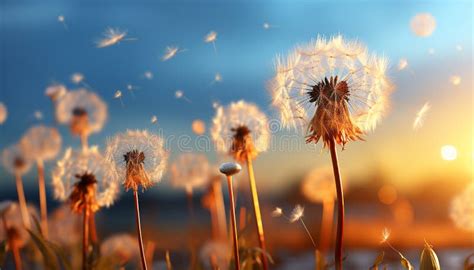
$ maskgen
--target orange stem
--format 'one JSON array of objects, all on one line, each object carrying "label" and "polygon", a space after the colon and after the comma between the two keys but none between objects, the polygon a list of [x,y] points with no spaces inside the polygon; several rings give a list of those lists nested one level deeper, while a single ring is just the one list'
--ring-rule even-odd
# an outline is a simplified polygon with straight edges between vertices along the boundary
[{"label": "orange stem", "polygon": [[232,184],[232,176],[227,176],[228,191],[229,193],[230,207],[231,221],[233,234],[232,232],[233,239],[234,255],[235,270],[240,270],[239,252],[238,241],[237,227],[236,220],[235,205],[233,189]]},{"label": "orange stem", "polygon": [[28,230],[30,227],[30,219],[27,207],[27,204],[24,191],[21,175],[18,173],[15,174],[16,180],[16,185],[18,197],[23,224]]},{"label": "orange stem", "polygon": [[337,223],[336,239],[335,254],[335,262],[336,270],[342,270],[343,250],[343,241],[344,219],[344,197],[343,192],[342,181],[340,175],[338,159],[336,149],[336,144],[334,139],[330,139],[330,151],[334,174],[336,187],[337,199],[337,218],[338,216]]},{"label": "orange stem", "polygon": [[42,161],[38,161],[37,163],[38,171],[38,180],[39,192],[40,202],[41,220],[41,224],[42,232],[46,240],[48,237],[48,223],[47,216],[48,218],[47,209],[47,201],[46,190],[44,174],[44,166]]},{"label": "orange stem", "polygon": [[138,192],[139,191],[135,190],[133,191],[135,204],[136,220],[137,234],[139,245],[141,258],[142,270],[147,270],[147,263],[146,258],[143,241],[141,225],[140,212],[139,201],[138,196]]}]

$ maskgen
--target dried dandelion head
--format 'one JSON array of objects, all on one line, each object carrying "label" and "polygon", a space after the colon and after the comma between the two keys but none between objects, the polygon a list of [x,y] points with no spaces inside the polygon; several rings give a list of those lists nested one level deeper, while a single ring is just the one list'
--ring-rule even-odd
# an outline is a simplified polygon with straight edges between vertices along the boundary
[{"label": "dried dandelion head", "polygon": [[75,214],[68,205],[64,205],[54,211],[50,217],[48,224],[50,231],[55,232],[49,236],[51,241],[60,245],[60,246],[72,248],[76,246],[80,243],[81,239],[80,230],[81,232],[81,217]]},{"label": "dried dandelion head", "polygon": [[30,128],[25,134],[22,138],[20,142],[21,147],[26,156],[31,157],[32,159],[44,161],[50,160],[55,158],[58,154],[61,148],[62,140],[61,136],[57,129],[49,127],[42,125],[38,125]]},{"label": "dried dandelion head", "polygon": [[164,147],[164,140],[159,136],[151,134],[145,130],[130,130],[118,134],[107,142],[106,156],[108,160],[112,162],[119,179],[124,179],[123,184],[126,190],[130,189],[137,190],[140,185],[145,189],[151,186],[155,183],[161,180],[167,162],[168,154]]},{"label": "dried dandelion head", "polygon": [[69,200],[72,210],[77,213],[81,213],[85,207],[90,207],[91,210],[95,212],[101,207],[108,207],[112,205],[117,197],[119,192],[119,188],[116,175],[112,163],[106,160],[96,147],[92,147],[84,151],[68,148],[65,152],[64,157],[58,161],[52,175],[52,183],[54,190],[55,197],[60,200],[64,201]]},{"label": "dried dandelion head", "polygon": [[9,173],[14,174],[22,175],[26,173],[30,170],[32,164],[32,160],[24,153],[22,148],[18,145],[12,145],[3,150],[2,155],[2,162],[4,167]]},{"label": "dried dandelion head", "polygon": [[183,188],[189,193],[192,193],[192,190],[196,188],[201,188],[209,182],[209,172],[210,166],[207,157],[201,154],[188,153],[184,153],[179,156],[170,166],[171,173],[171,177],[172,185],[176,187]]},{"label": "dried dandelion head", "polygon": [[414,16],[411,20],[410,25],[411,29],[415,34],[416,35],[420,37],[426,37],[431,36],[434,31],[436,27],[436,21],[434,17],[434,16],[429,13],[419,13]]},{"label": "dried dandelion head", "polygon": [[454,198],[451,203],[450,216],[453,221],[457,227],[470,231],[474,231],[474,183],[470,183],[465,190]]},{"label": "dried dandelion head", "polygon": [[100,249],[102,256],[111,258],[123,265],[135,258],[139,256],[138,251],[138,243],[136,239],[128,234],[118,234],[108,238],[101,244]]},{"label": "dried dandelion head", "polygon": [[334,178],[332,168],[327,167],[323,168],[318,168],[311,171],[307,174],[301,184],[301,191],[305,198],[314,203],[323,203],[329,201],[334,201],[336,198]]},{"label": "dried dandelion head", "polygon": [[103,102],[101,98],[94,93],[84,89],[77,90],[68,92],[58,103],[56,112],[56,116],[59,122],[70,126],[71,134],[79,136],[99,132],[102,128],[107,119],[107,105]]},{"label": "dried dandelion head", "polygon": [[294,209],[293,209],[291,214],[290,217],[289,221],[292,223],[293,223],[299,220],[303,217],[304,213],[304,207],[303,207],[300,205],[296,205]]},{"label": "dried dandelion head", "polygon": [[2,124],[6,121],[8,114],[8,112],[6,106],[2,103],[0,101],[0,124]]},{"label": "dried dandelion head", "polygon": [[57,102],[60,99],[65,96],[67,92],[67,88],[64,85],[60,84],[53,84],[49,86],[48,86],[45,91],[45,95],[49,97],[53,102]]},{"label": "dried dandelion head", "polygon": [[228,243],[220,241],[207,241],[202,247],[200,251],[200,257],[201,261],[207,269],[229,269],[229,266],[231,258],[231,253],[232,251]]},{"label": "dried dandelion head", "polygon": [[242,100],[238,102],[232,103],[226,107],[219,106],[216,110],[216,114],[213,120],[213,125],[211,131],[212,138],[219,152],[228,153],[234,157],[238,161],[245,161],[249,158],[254,159],[259,153],[267,150],[269,146],[270,136],[268,125],[267,116],[255,105]]},{"label": "dried dandelion head", "polygon": [[[30,240],[30,236],[23,224],[23,221],[19,205],[13,202],[2,203],[4,205],[0,208],[5,208],[1,211],[0,221],[2,225],[0,227],[0,241],[7,240],[8,238],[8,244],[13,243],[17,248],[21,248],[25,246]],[[31,216],[38,218],[38,213],[36,209],[32,206],[28,206],[27,210]],[[5,224],[2,223],[5,222]]]},{"label": "dried dandelion head", "polygon": [[359,140],[365,131],[373,130],[385,112],[387,107],[388,96],[393,87],[386,74],[388,61],[384,58],[369,54],[366,47],[357,41],[346,41],[340,35],[327,40],[321,37],[306,45],[298,47],[290,54],[286,60],[280,57],[276,58],[276,73],[269,86],[273,101],[273,105],[278,109],[282,125],[286,127],[301,128],[306,131],[307,142],[317,142],[321,139],[326,147],[333,138],[339,145],[345,145],[348,141]]}]

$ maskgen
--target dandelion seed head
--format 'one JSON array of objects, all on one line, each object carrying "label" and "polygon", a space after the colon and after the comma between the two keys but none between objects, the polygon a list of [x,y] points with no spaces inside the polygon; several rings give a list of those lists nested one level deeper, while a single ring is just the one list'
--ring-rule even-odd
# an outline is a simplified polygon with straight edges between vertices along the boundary
[{"label": "dandelion seed head", "polygon": [[152,134],[145,130],[127,130],[126,132],[117,134],[112,138],[107,141],[106,158],[113,163],[119,180],[123,180],[124,188],[137,190],[140,185],[145,189],[160,181],[166,167],[168,157],[168,153],[164,147],[164,140],[159,136]]},{"label": "dandelion seed head", "polygon": [[303,207],[300,205],[296,205],[292,212],[290,216],[290,222],[293,223],[299,220],[303,217],[304,213],[304,207]]},{"label": "dandelion seed head", "polygon": [[58,103],[56,112],[56,116],[59,122],[63,124],[68,124],[73,135],[78,135],[96,133],[102,129],[107,119],[107,106],[98,95],[85,89],[78,89],[80,90],[69,91]]},{"label": "dandelion seed head", "polygon": [[8,114],[7,108],[4,103],[0,102],[0,125],[4,123],[6,121]]},{"label": "dandelion seed head", "polygon": [[[4,204],[5,209],[2,211],[2,218],[4,218],[7,224],[0,226],[0,241],[9,239],[9,241],[14,241],[16,246],[19,248],[21,248],[27,245],[30,239],[30,235],[24,226],[22,217],[19,205],[14,202],[8,202]],[[34,206],[28,205],[27,210],[30,215],[36,218],[39,218],[38,212]]]},{"label": "dandelion seed head", "polygon": [[384,228],[382,232],[382,239],[381,241],[382,243],[387,242],[390,236],[390,230],[388,228]]},{"label": "dandelion seed head", "polygon": [[49,86],[48,86],[45,91],[45,95],[49,97],[54,103],[63,97],[64,97],[67,92],[67,88],[64,85],[60,84],[53,84]]},{"label": "dandelion seed head", "polygon": [[179,47],[171,46],[170,46],[166,48],[165,53],[162,58],[162,61],[166,61],[176,56],[179,51]]},{"label": "dandelion seed head", "polygon": [[450,77],[450,82],[455,86],[457,86],[461,84],[461,77],[457,75],[454,75]]},{"label": "dandelion seed head", "polygon": [[112,205],[118,196],[119,190],[119,186],[116,174],[112,163],[104,158],[97,147],[91,147],[86,150],[73,150],[71,147],[66,150],[62,159],[57,162],[52,174],[52,183],[55,198],[62,201],[70,200],[73,210],[78,213],[81,213],[84,207],[89,203],[93,211],[97,211],[101,207],[108,207]]},{"label": "dandelion seed head", "polygon": [[198,188],[202,188],[209,183],[210,166],[208,160],[205,156],[201,154],[189,153],[185,153],[178,156],[178,157],[170,166],[171,178],[171,182],[174,187],[183,188],[190,194],[194,189]]},{"label": "dandelion seed head", "polygon": [[53,212],[50,216],[48,223],[49,229],[53,234],[49,235],[49,240],[62,246],[71,248],[80,244],[81,238],[80,232],[82,228],[80,215],[73,213],[70,207],[64,204]]},{"label": "dandelion seed head", "polygon": [[122,92],[120,90],[116,90],[116,92],[114,94],[114,98],[117,99],[121,98],[122,96]]},{"label": "dandelion seed head", "polygon": [[60,134],[56,128],[49,127],[42,125],[36,125],[27,130],[20,141],[20,146],[24,154],[32,159],[40,161],[46,161],[54,159],[58,154],[61,149],[62,139]]},{"label": "dandelion seed head", "polygon": [[117,28],[107,28],[103,34],[103,38],[98,41],[96,45],[97,45],[97,48],[102,48],[111,46],[116,44],[123,40],[127,35],[127,32],[121,30]]},{"label": "dandelion seed head", "polygon": [[282,208],[279,207],[275,207],[274,211],[273,209],[271,216],[272,214],[272,217],[281,217],[283,215],[283,211]]},{"label": "dandelion seed head", "polygon": [[73,83],[78,84],[82,82],[83,82],[84,78],[85,78],[83,74],[81,73],[75,72],[77,73],[73,73],[70,78]]},{"label": "dandelion seed head", "polygon": [[450,215],[451,219],[457,227],[466,230],[470,231],[474,231],[474,183],[471,182],[465,189],[452,200],[450,210]]},{"label": "dandelion seed head", "polygon": [[321,168],[317,168],[310,171],[304,178],[301,184],[301,191],[305,198],[310,201],[314,203],[322,203],[328,201],[334,201],[336,197],[335,188],[334,178],[332,168],[326,167]]},{"label": "dandelion seed head", "polygon": [[158,119],[156,115],[153,115],[150,120],[150,121],[152,124],[156,124],[158,121]]},{"label": "dandelion seed head", "polygon": [[401,58],[399,61],[398,66],[398,70],[400,71],[405,69],[408,65],[408,60],[405,58]]},{"label": "dandelion seed head", "polygon": [[211,43],[216,41],[217,37],[217,32],[213,31],[211,31],[205,36],[204,41],[207,43]]},{"label": "dandelion seed head", "polygon": [[203,135],[206,131],[206,125],[203,120],[197,119],[192,122],[192,131],[197,135]]},{"label": "dandelion seed head", "polygon": [[108,238],[102,243],[100,247],[100,251],[102,256],[109,257],[116,261],[121,265],[124,265],[131,260],[135,258],[138,258],[139,254],[138,250],[139,250],[138,242],[135,238],[128,234],[118,234],[112,236]]},{"label": "dandelion seed head", "polygon": [[270,136],[267,117],[255,104],[249,103],[242,100],[237,102],[232,103],[226,107],[219,106],[216,110],[215,116],[212,121],[213,125],[211,129],[211,136],[219,152],[231,154],[237,161],[247,160],[247,155],[251,158],[255,158],[258,154],[267,150],[269,146]]},{"label": "dandelion seed head", "polygon": [[373,130],[386,112],[388,105],[388,97],[394,87],[386,75],[388,64],[387,59],[369,53],[365,45],[356,41],[346,41],[340,35],[327,40],[320,37],[306,45],[297,47],[287,58],[277,57],[275,67],[276,73],[269,85],[273,105],[279,111],[281,123],[284,127],[297,129],[304,132],[308,142],[318,142],[321,138],[326,147],[331,139],[335,139],[338,144],[344,145],[349,141],[358,140],[366,132]]},{"label": "dandelion seed head", "polygon": [[414,16],[411,20],[410,25],[412,32],[416,35],[420,37],[427,37],[431,36],[434,31],[436,27],[436,21],[434,17],[434,16],[429,13],[419,13]]},{"label": "dandelion seed head", "polygon": [[413,123],[413,129],[416,130],[420,129],[424,124],[426,116],[429,111],[431,107],[431,106],[428,101],[422,107],[417,113],[415,119]]},{"label": "dandelion seed head", "polygon": [[2,155],[2,163],[4,167],[9,173],[22,175],[26,173],[30,170],[32,164],[32,160],[24,153],[22,148],[16,144],[10,146],[3,150]]},{"label": "dandelion seed head", "polygon": [[219,241],[207,241],[202,247],[199,253],[201,261],[206,268],[209,269],[217,267],[217,269],[228,269],[231,259],[232,250],[228,243]]}]

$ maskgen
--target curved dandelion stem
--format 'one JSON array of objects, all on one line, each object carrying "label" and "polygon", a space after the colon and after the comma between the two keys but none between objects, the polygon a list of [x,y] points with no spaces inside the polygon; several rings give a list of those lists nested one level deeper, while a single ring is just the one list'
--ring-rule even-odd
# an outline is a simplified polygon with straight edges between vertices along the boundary
[{"label": "curved dandelion stem", "polygon": [[87,270],[88,268],[88,260],[89,240],[89,229],[90,211],[90,207],[87,205],[83,210],[83,232],[82,261],[82,268],[83,270]]},{"label": "curved dandelion stem", "polygon": [[237,226],[236,222],[235,205],[233,189],[232,184],[232,176],[228,175],[227,178],[227,182],[229,195],[230,205],[230,214],[232,227],[232,231],[234,251],[234,256],[235,270],[240,270],[239,251],[238,243]]},{"label": "curved dandelion stem", "polygon": [[38,161],[37,163],[38,175],[38,182],[39,192],[40,202],[41,222],[41,226],[42,232],[46,240],[48,237],[48,231],[47,210],[47,206],[46,191],[44,175],[44,165],[42,161]]},{"label": "curved dandelion stem", "polygon": [[303,219],[304,218],[301,218],[299,219],[305,230],[312,243],[312,244],[315,249],[317,248],[314,240],[305,223]]},{"label": "curved dandelion stem", "polygon": [[334,200],[330,199],[332,200],[323,200],[322,220],[320,236],[321,237],[320,242],[320,251],[324,254],[328,248],[329,247],[329,243],[332,235],[332,228],[334,212]]},{"label": "curved dandelion stem", "polygon": [[95,218],[95,213],[91,213],[89,219],[90,237],[92,244],[97,244],[98,242],[98,238],[96,225]]},{"label": "curved dandelion stem", "polygon": [[30,227],[30,220],[28,212],[26,200],[21,176],[18,172],[15,175],[16,181],[16,185],[18,196],[18,200],[19,202],[22,219],[24,226],[29,229]]},{"label": "curved dandelion stem", "polygon": [[135,189],[133,192],[134,196],[135,208],[136,214],[136,218],[137,234],[139,245],[141,258],[142,270],[147,270],[147,264],[146,260],[144,247],[142,233],[141,225],[140,212],[138,194],[138,190]]},{"label": "curved dandelion stem", "polygon": [[334,174],[336,187],[337,197],[337,205],[338,209],[337,214],[338,217],[337,222],[336,243],[335,250],[335,262],[336,270],[342,270],[342,260],[343,252],[342,248],[343,244],[344,215],[344,200],[342,184],[339,168],[339,164],[336,149],[336,143],[333,137],[329,142],[329,146],[330,150],[332,163]]},{"label": "curved dandelion stem", "polygon": [[263,251],[261,255],[262,262],[264,270],[268,270],[268,263],[266,251],[266,246],[265,242],[263,225],[259,203],[258,193],[254,174],[253,165],[251,157],[247,154],[247,168],[249,179],[253,205],[256,222],[259,242],[260,247]]}]

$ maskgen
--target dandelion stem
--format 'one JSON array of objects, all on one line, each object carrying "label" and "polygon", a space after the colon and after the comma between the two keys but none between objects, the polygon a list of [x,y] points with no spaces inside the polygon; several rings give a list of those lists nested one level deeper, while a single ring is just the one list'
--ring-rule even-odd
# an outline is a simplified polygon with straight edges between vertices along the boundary
[{"label": "dandelion stem", "polygon": [[305,223],[303,219],[304,218],[301,218],[299,219],[305,230],[312,243],[312,244],[315,249],[317,248],[314,240]]},{"label": "dandelion stem", "polygon": [[18,199],[20,207],[20,209],[22,217],[23,224],[28,230],[30,227],[30,220],[28,212],[26,200],[21,176],[19,173],[15,173],[16,182],[16,186],[18,195]]},{"label": "dandelion stem", "polygon": [[47,206],[46,191],[44,175],[44,165],[42,161],[38,161],[37,164],[38,174],[38,178],[39,194],[40,200],[41,222],[41,226],[42,232],[46,240],[48,237],[48,231],[47,210]]},{"label": "dandelion stem", "polygon": [[262,221],[260,208],[257,188],[254,174],[253,165],[251,157],[247,154],[247,168],[249,179],[253,205],[256,222],[259,242],[260,247],[262,251],[261,257],[263,265],[263,269],[266,270],[268,269],[268,263],[266,251],[266,246],[265,242],[263,225]]},{"label": "dandelion stem", "polygon": [[10,243],[12,249],[12,253],[14,258],[15,268],[17,270],[22,270],[22,262],[19,248],[18,247],[15,240],[11,240]]},{"label": "dandelion stem", "polygon": [[320,236],[321,237],[320,244],[320,251],[324,254],[327,250],[329,246],[330,240],[332,237],[333,215],[334,217],[334,200],[332,199],[326,199],[323,201],[322,220]]},{"label": "dandelion stem", "polygon": [[188,205],[189,217],[190,221],[189,222],[189,234],[191,257],[191,269],[195,269],[196,268],[197,258],[195,253],[193,237],[194,235],[194,227],[195,223],[194,221],[195,219],[193,201],[193,192],[191,188],[190,188],[186,190],[186,192]]},{"label": "dandelion stem", "polygon": [[166,250],[165,256],[166,264],[166,269],[168,270],[172,270],[173,266],[172,268],[172,264],[171,262],[169,250]]},{"label": "dandelion stem", "polygon": [[89,218],[90,236],[92,244],[97,244],[98,242],[98,238],[96,225],[95,218],[95,213],[91,213]]},{"label": "dandelion stem", "polygon": [[239,252],[238,243],[237,226],[236,222],[235,205],[233,189],[232,184],[232,176],[228,175],[227,178],[227,182],[229,195],[230,205],[230,209],[232,228],[233,233],[232,234],[233,237],[234,255],[235,270],[240,270]]},{"label": "dandelion stem", "polygon": [[84,133],[80,135],[80,136],[81,141],[82,149],[84,152],[88,150],[88,134],[87,136],[86,132],[82,132]]},{"label": "dandelion stem", "polygon": [[147,264],[149,265],[153,264],[153,260],[154,254],[156,248],[156,244],[152,241],[148,241],[147,244],[146,248],[146,252]]},{"label": "dandelion stem", "polygon": [[136,222],[138,238],[139,245],[141,258],[142,270],[147,270],[147,264],[146,260],[144,247],[142,233],[141,225],[140,212],[138,194],[138,190],[134,189],[136,190],[133,191],[135,204],[136,218]]},{"label": "dandelion stem", "polygon": [[225,211],[225,207],[222,190],[222,186],[220,181],[213,181],[213,189],[215,200],[215,208],[218,227],[218,231],[219,239],[224,239],[227,237],[226,230],[227,232],[227,227]]},{"label": "dandelion stem", "polygon": [[337,197],[337,205],[338,209],[337,214],[338,217],[337,222],[336,243],[335,250],[335,262],[336,270],[342,270],[342,257],[343,252],[342,248],[343,244],[344,215],[344,200],[342,184],[339,168],[339,164],[336,149],[336,143],[334,137],[329,141],[329,145],[334,174],[336,187]]},{"label": "dandelion stem", "polygon": [[90,211],[90,207],[87,205],[83,210],[83,236],[82,257],[82,268],[83,270],[87,270],[88,268],[88,260],[89,240],[89,229]]}]

